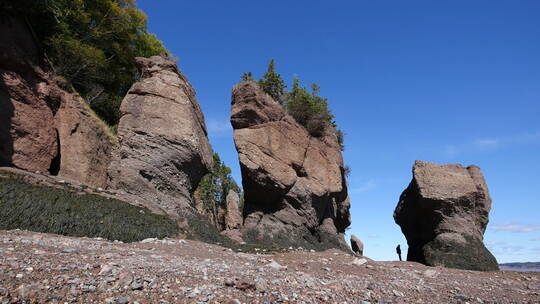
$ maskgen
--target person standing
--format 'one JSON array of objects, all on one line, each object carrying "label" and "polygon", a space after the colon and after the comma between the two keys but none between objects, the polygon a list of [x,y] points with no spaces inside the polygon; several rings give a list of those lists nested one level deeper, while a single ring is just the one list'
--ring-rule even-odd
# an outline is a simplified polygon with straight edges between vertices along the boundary
[{"label": "person standing", "polygon": [[400,244],[398,244],[396,248],[396,251],[398,255],[400,261],[402,261],[401,251]]}]

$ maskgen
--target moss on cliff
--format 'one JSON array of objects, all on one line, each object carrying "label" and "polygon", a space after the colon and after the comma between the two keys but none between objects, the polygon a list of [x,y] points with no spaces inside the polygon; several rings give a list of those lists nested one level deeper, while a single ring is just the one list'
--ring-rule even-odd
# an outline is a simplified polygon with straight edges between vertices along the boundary
[{"label": "moss on cliff", "polygon": [[31,185],[19,179],[1,177],[0,182],[0,229],[6,230],[19,229],[81,237],[100,237],[111,240],[117,240],[127,242],[139,241],[149,237],[160,238],[175,236],[178,232],[178,226],[174,221],[164,216],[154,214],[144,208],[131,205],[125,202],[92,194],[81,194],[59,188]]}]

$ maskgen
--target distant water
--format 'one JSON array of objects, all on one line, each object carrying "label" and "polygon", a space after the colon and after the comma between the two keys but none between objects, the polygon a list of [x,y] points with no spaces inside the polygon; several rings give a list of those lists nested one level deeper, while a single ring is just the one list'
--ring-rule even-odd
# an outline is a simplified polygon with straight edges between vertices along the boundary
[{"label": "distant water", "polygon": [[540,272],[540,262],[528,262],[524,263],[510,263],[500,264],[500,270],[512,271],[527,272]]}]

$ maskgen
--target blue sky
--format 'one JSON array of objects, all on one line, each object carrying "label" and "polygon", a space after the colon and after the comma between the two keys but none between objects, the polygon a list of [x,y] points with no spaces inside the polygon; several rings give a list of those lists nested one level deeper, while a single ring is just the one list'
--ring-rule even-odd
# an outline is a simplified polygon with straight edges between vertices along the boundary
[{"label": "blue sky", "polygon": [[229,121],[231,89],[243,72],[251,71],[258,77],[264,72],[270,59],[276,60],[278,70],[289,84],[296,73],[305,85],[315,82],[321,86],[321,95],[327,97],[338,124],[346,134],[345,162],[353,169],[349,181],[353,222],[349,231],[364,240],[366,255],[377,260],[396,259],[394,248],[399,243],[406,249],[406,242],[392,215],[400,194],[410,182],[412,163],[417,159],[441,163],[475,164],[481,167],[489,185],[493,201],[490,223],[484,240],[500,262],[525,261],[540,261],[540,54],[540,1],[524,0],[384,1],[350,0],[328,1],[306,0],[289,1],[217,0],[195,1],[162,0],[158,1],[139,0],[138,5],[149,15],[149,27],[179,59],[179,66],[193,84],[205,115],[213,147],[233,170],[233,175],[240,184],[241,179]]}]

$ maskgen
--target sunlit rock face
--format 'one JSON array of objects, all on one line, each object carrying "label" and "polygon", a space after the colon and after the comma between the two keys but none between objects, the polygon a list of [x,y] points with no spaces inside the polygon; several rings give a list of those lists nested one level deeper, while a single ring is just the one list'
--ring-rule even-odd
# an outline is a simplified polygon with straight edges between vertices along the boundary
[{"label": "sunlit rock face", "polygon": [[464,167],[457,164],[440,165],[422,161],[416,161],[413,168],[413,178],[407,189],[402,193],[398,204],[394,212],[395,222],[400,225],[409,245],[407,260],[423,263],[427,265],[485,271],[498,270],[498,263],[494,257],[483,244],[483,237],[488,221],[489,212],[491,208],[491,200],[486,183],[479,167],[475,166]]},{"label": "sunlit rock face", "polygon": [[187,212],[194,214],[195,210],[192,206],[192,195],[204,174],[208,173],[213,163],[212,150],[208,140],[204,118],[192,87],[183,74],[181,74],[173,60],[165,56],[155,56],[150,58],[136,58],[141,72],[141,79],[134,84],[123,101],[121,107],[121,117],[118,128],[119,145],[109,169],[110,180],[109,187],[122,190],[140,197],[145,200],[153,202],[167,214],[178,217]]},{"label": "sunlit rock face", "polygon": [[338,248],[349,250],[343,238],[345,230],[350,224],[349,203],[342,156],[335,132],[330,128],[322,137],[316,138],[309,135],[305,128],[300,125],[275,101],[260,89],[256,83],[248,81],[238,84],[233,88],[231,122],[234,130],[234,139],[240,162],[245,197],[242,234],[245,241],[280,246],[298,246],[315,249]]}]

